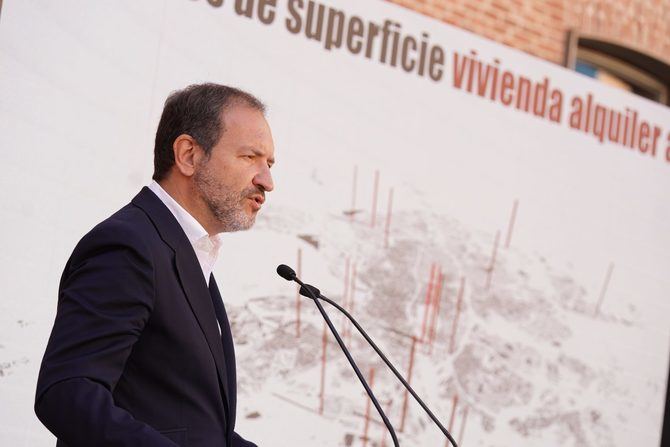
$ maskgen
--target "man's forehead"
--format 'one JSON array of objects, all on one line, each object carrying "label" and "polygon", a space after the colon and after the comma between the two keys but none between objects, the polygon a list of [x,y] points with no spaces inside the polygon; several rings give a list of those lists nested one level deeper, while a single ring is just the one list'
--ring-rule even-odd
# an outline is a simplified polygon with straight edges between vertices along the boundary
[{"label": "man's forehead", "polygon": [[266,156],[270,158],[274,156],[274,145],[271,130],[267,121],[262,111],[244,102],[238,102],[227,107],[221,112],[222,126],[221,142],[226,141],[226,144],[238,150],[254,150],[258,152],[258,155]]},{"label": "man's forehead", "polygon": [[263,111],[245,102],[240,101],[236,101],[224,107],[220,113],[220,119],[224,127],[228,124],[238,123],[240,121],[256,121],[259,123],[263,123],[269,128]]}]

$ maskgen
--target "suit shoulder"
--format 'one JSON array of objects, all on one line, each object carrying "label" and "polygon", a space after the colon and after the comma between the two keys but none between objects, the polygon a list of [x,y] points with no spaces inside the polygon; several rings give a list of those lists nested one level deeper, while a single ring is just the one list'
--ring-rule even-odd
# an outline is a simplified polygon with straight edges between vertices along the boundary
[{"label": "suit shoulder", "polygon": [[116,247],[130,249],[143,257],[150,258],[149,241],[155,236],[156,231],[147,215],[140,209],[132,204],[128,204],[108,218],[99,223],[83,236],[75,248],[72,258],[76,259],[80,256],[85,256],[92,251],[105,250]]}]

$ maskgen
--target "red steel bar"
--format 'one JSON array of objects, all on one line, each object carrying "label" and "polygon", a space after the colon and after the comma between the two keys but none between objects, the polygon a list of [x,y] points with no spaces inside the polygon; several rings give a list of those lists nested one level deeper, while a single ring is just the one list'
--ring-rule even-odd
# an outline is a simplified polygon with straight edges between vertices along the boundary
[{"label": "red steel bar", "polygon": [[[414,361],[415,353],[417,338],[414,336],[412,336],[412,341],[410,353],[409,366],[406,380],[411,386],[411,381]],[[405,390],[402,409],[401,420],[399,431],[402,432],[404,431],[405,424],[409,393],[406,388]]]},{"label": "red steel bar", "polygon": [[595,309],[594,315],[596,316],[599,314],[602,303],[605,297],[606,292],[613,272],[614,263],[610,263],[606,275],[605,280],[602,287],[597,305]]},{"label": "red steel bar", "polygon": [[465,285],[465,278],[461,276],[461,280],[458,295],[456,309],[456,313],[452,325],[452,329],[451,334],[450,341],[449,354],[454,352],[455,337],[457,329],[458,320],[460,315]]},{"label": "red steel bar", "polygon": [[500,233],[499,229],[496,233],[493,250],[492,255],[489,266],[486,268],[487,274],[486,289],[488,290],[490,287],[496,260],[498,246],[499,244]]},{"label": "red steel bar", "polygon": [[[368,434],[370,419],[370,406],[371,400],[366,394],[366,402],[365,419],[363,435],[362,437],[363,441],[363,447],[366,447],[368,442]],[[375,371],[373,367],[370,368],[368,383],[371,390],[373,388],[374,380],[374,375]]]},{"label": "red steel bar", "polygon": [[429,335],[430,354],[432,354],[433,345],[436,334],[436,330],[438,319],[439,310],[444,279],[444,276],[440,267],[434,295],[432,301],[432,311],[430,328]]},{"label": "red steel bar", "polygon": [[453,398],[453,405],[449,424],[448,429],[449,432],[452,432],[453,425],[455,417],[457,407],[459,398],[458,399],[458,394],[456,393]]},{"label": "red steel bar", "polygon": [[371,214],[371,227],[375,228],[376,220],[376,213],[378,192],[379,180],[379,172],[377,169],[375,172],[373,190],[373,196]]},{"label": "red steel bar", "polygon": [[511,241],[514,226],[518,207],[518,199],[514,199],[513,206],[508,227],[508,229],[505,244],[505,248],[509,248]]},{"label": "red steel bar", "polygon": [[393,188],[390,188],[389,193],[386,222],[385,227],[384,247],[388,249],[389,243],[389,239],[390,229],[392,214],[393,192]]},{"label": "red steel bar", "polygon": [[424,316],[422,322],[420,340],[423,344],[426,334],[426,326],[432,298],[434,284],[437,267],[436,263],[431,264],[431,269],[426,291],[426,296],[424,302]]}]

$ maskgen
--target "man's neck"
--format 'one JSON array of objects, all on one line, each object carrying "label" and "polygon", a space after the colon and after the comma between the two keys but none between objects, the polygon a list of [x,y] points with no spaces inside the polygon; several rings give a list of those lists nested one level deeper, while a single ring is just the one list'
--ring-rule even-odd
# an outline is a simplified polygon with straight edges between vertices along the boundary
[{"label": "man's neck", "polygon": [[164,190],[168,194],[195,219],[200,223],[210,236],[215,236],[218,232],[207,210],[207,206],[192,189],[185,185],[179,185],[172,181],[166,180],[162,180],[157,182]]}]

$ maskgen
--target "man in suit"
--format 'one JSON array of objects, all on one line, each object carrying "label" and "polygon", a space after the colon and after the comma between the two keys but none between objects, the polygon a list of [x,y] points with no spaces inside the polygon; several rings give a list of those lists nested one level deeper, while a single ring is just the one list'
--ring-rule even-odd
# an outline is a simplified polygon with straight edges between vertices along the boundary
[{"label": "man in suit", "polygon": [[60,282],[57,314],[38,378],[35,411],[40,420],[58,439],[57,446],[210,447],[255,447],[235,432],[236,392],[235,356],[229,323],[212,271],[220,242],[219,233],[249,229],[273,184],[270,169],[274,161],[274,147],[263,104],[247,92],[216,84],[194,85],[173,93],[166,101],[156,135],[153,183],[142,189],[130,203],[90,231],[78,243],[66,265]]}]

